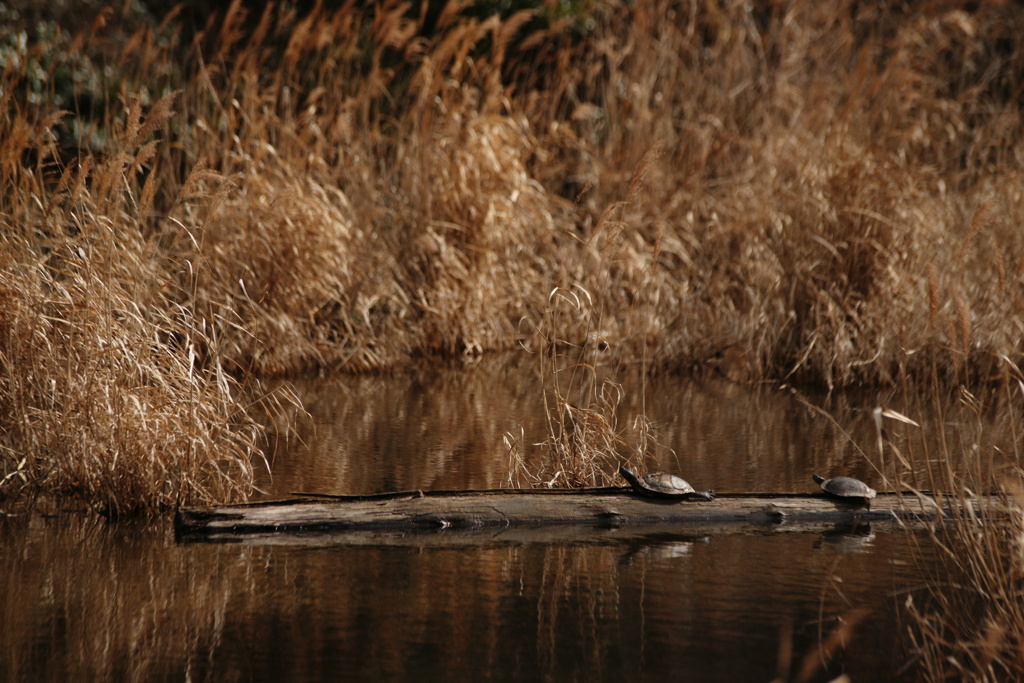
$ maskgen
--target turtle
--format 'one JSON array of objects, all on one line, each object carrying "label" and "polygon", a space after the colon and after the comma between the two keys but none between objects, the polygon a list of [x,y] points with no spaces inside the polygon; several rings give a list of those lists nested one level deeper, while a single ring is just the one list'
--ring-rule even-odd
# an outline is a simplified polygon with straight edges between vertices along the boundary
[{"label": "turtle", "polygon": [[864,504],[869,505],[869,501],[877,495],[876,491],[857,479],[843,476],[827,479],[816,474],[811,474],[814,480],[828,494],[835,497],[847,499],[860,499]]},{"label": "turtle", "polygon": [[713,490],[697,491],[687,482],[678,476],[666,473],[654,473],[639,477],[630,470],[624,466],[620,466],[619,472],[627,481],[637,493],[649,497],[679,499],[699,498],[709,500],[714,498]]}]

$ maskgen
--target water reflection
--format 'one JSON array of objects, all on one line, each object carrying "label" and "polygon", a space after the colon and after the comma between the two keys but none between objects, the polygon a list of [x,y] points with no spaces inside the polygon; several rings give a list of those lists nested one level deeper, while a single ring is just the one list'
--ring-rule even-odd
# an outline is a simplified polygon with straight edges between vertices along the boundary
[{"label": "water reflection", "polygon": [[872,549],[876,536],[869,524],[864,524],[855,526],[843,525],[837,525],[830,529],[823,531],[815,545],[816,548],[829,548],[838,552],[851,553],[867,553]]},{"label": "water reflection", "polygon": [[[545,449],[535,445],[547,437],[542,385],[530,356],[521,354],[483,360],[468,370],[460,364],[432,365],[387,376],[342,377],[297,383],[296,388],[312,418],[299,424],[300,439],[280,444],[272,463],[273,477],[265,473],[259,484],[270,497],[283,497],[291,492],[366,493],[422,489],[480,489],[506,486],[509,467],[503,435],[522,426],[528,458],[544,458]],[[856,476],[878,490],[889,489],[879,469],[923,490],[933,488],[925,472],[928,459],[942,452],[942,430],[928,420],[932,407],[922,409],[900,393],[891,390],[825,395],[767,385],[750,387],[715,378],[697,381],[668,375],[645,379],[629,374],[619,377],[624,390],[620,424],[628,424],[634,415],[645,414],[655,426],[658,443],[648,467],[679,473],[699,489],[712,488],[719,492],[816,492],[810,473]],[[946,437],[954,457],[971,450],[978,431],[954,416],[958,404],[953,396],[945,403]],[[879,459],[872,409],[878,405],[894,407],[923,423],[920,428],[894,423],[886,425],[888,460]],[[1005,447],[1012,447],[1013,433],[998,395],[992,396],[990,411],[979,418],[985,433]],[[913,468],[909,473],[891,453],[895,445]]]},{"label": "water reflection", "polygon": [[94,525],[73,517],[6,525],[0,543],[4,563],[0,677],[8,681],[123,680],[261,681],[370,680],[769,680],[777,673],[780,639],[789,639],[797,659],[813,651],[850,609],[868,609],[871,615],[857,626],[851,644],[827,673],[847,672],[856,680],[890,680],[905,658],[898,640],[900,591],[916,582],[917,568],[897,559],[924,552],[904,534],[879,534],[856,554],[839,552],[814,532],[684,537],[663,531],[573,542],[511,542],[432,547],[414,542],[306,547],[236,544],[173,545],[165,527],[131,528]]},{"label": "water reflection", "polygon": [[504,432],[524,421],[528,431],[542,439],[542,416],[537,409],[537,381],[530,367],[513,358],[498,362],[484,361],[469,371],[457,363],[426,367],[385,375],[369,375],[297,382],[295,386],[311,419],[298,422],[298,438],[280,446],[272,460],[273,477],[265,476],[259,485],[272,496],[286,495],[290,491],[313,491],[327,493],[375,493],[400,490],[493,488],[501,485],[507,476],[508,462],[502,439]]},{"label": "water reflection", "polygon": [[[926,542],[901,532],[830,528],[796,532],[785,527],[687,537],[669,529],[487,530],[474,534],[277,536],[227,544],[175,544],[168,521],[144,527],[95,523],[72,516],[7,521],[0,526],[0,680],[223,681],[407,680],[771,680],[791,647],[794,670],[840,622],[868,610],[849,646],[816,681],[847,671],[855,681],[892,680],[903,664],[901,606],[936,553]],[[280,447],[261,483],[269,497],[291,492],[370,493],[399,490],[502,487],[508,470],[502,434],[522,424],[528,444],[547,436],[538,381],[528,357],[485,361],[470,373],[459,367],[430,367],[390,376],[345,377],[298,386],[312,419],[299,425],[299,437]],[[834,422],[785,389],[660,377],[646,381],[624,378],[624,417],[643,412],[655,422],[662,445],[649,466],[681,473],[694,484],[723,491],[815,491],[810,473],[855,475],[883,489],[872,463],[876,435],[869,410],[885,404],[920,419],[894,394],[811,396],[805,400],[830,412]],[[979,417],[993,438],[1010,438],[998,408]],[[953,423],[958,449],[971,450],[972,422]],[[887,435],[906,453],[907,426]],[[926,424],[920,432],[938,438],[940,431]]]}]

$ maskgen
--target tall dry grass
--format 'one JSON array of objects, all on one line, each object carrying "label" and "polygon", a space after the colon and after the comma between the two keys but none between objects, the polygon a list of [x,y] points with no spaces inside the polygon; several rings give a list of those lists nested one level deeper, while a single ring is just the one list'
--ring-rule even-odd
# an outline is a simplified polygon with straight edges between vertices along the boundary
[{"label": "tall dry grass", "polygon": [[[917,561],[925,580],[922,588],[906,595],[904,606],[910,617],[907,631],[911,656],[907,668],[914,666],[922,680],[1017,680],[1024,665],[1024,462],[1022,458],[1019,407],[1024,399],[1024,376],[1017,365],[1004,358],[1006,372],[1012,379],[999,388],[974,394],[962,386],[953,400],[934,388],[932,393],[908,392],[900,409],[919,418],[915,421],[888,410],[883,412],[899,421],[884,420],[882,410],[877,411],[878,437],[878,461],[892,488],[906,492],[908,506],[913,509],[938,504],[951,512],[935,521],[926,536],[910,533],[915,543],[929,546],[920,556],[933,555],[938,548],[938,563]],[[993,411],[998,411],[1007,420],[1006,434],[996,434],[984,426]],[[927,439],[927,429],[936,430],[940,438]]]},{"label": "tall dry grass", "polygon": [[[514,348],[521,317],[541,318],[551,289],[581,287],[602,300],[604,329],[620,361],[647,358],[654,368],[718,367],[738,378],[780,377],[838,387],[926,372],[939,359],[952,377],[963,366],[972,378],[985,379],[1000,356],[1020,354],[1022,268],[1019,109],[1019,9],[985,2],[968,12],[955,3],[931,2],[909,11],[847,3],[823,8],[809,3],[725,6],[660,1],[583,6],[580,20],[538,21],[535,11],[479,18],[447,5],[435,17],[397,3],[301,13],[286,5],[252,13],[236,2],[191,45],[160,46],[159,40],[129,39],[122,60],[164,66],[184,52],[178,117],[171,121],[176,158],[161,178],[161,194],[173,195],[189,165],[198,162],[228,178],[232,188],[195,228],[200,257],[213,275],[196,290],[196,306],[215,327],[233,364],[268,374],[332,367],[356,371],[391,367],[418,355]],[[959,348],[958,368],[936,349]],[[131,81],[141,86],[151,74],[143,69]]]},{"label": "tall dry grass", "polygon": [[[576,15],[560,18],[545,5],[506,16],[466,13],[458,3],[412,6],[396,2],[300,10],[288,3],[251,10],[238,1],[208,19],[175,11],[162,21],[141,21],[129,5],[47,39],[4,42],[2,146],[6,339],[9,413],[4,491],[16,481],[50,481],[30,465],[68,460],[58,488],[75,489],[84,460],[119,448],[92,448],[124,425],[113,418],[84,420],[96,434],[72,457],[58,437],[22,417],[44,405],[63,416],[54,393],[71,371],[95,383],[75,394],[88,407],[118,377],[139,390],[113,392],[149,425],[151,411],[185,411],[187,426],[168,433],[229,433],[224,426],[244,414],[227,376],[389,368],[423,355],[513,349],[523,338],[522,319],[543,320],[551,291],[591,292],[610,364],[644,363],[655,369],[716,368],[737,379],[781,378],[838,387],[937,372],[951,382],[977,383],[1002,373],[998,358],[1021,356],[1023,260],[1020,158],[1021,8],[1003,3],[928,2],[911,8],[858,4],[649,2],[578,4]],[[189,490],[177,466],[156,465],[150,490]],[[560,315],[549,338],[580,341],[580,317]],[[241,458],[227,469],[199,459],[214,480],[231,468],[243,474],[251,445],[231,439]],[[65,67],[112,74],[58,88]],[[111,354],[121,333],[126,359]],[[140,395],[156,384],[165,398]],[[89,110],[80,90],[92,87]]]},{"label": "tall dry grass", "polygon": [[[153,215],[154,173],[142,173],[153,161],[157,135],[167,124],[174,96],[168,94],[144,114],[139,99],[133,99],[110,130],[112,154],[60,165],[50,129],[58,114],[35,122],[15,107],[0,119],[0,187],[0,459],[0,496],[15,504],[42,496],[79,504],[107,515],[152,511],[183,504],[239,499],[252,492],[253,467],[258,465],[263,423],[255,421],[260,404],[271,409],[275,402],[247,398],[239,381],[222,371],[214,330],[182,303],[204,276],[195,264],[159,244]],[[7,73],[0,90],[8,95],[16,84]],[[173,214],[163,217],[170,225],[183,225]]]},{"label": "tall dry grass", "polygon": [[[534,358],[543,393],[546,433],[539,450],[529,448],[524,429],[507,432],[504,439],[509,459],[507,483],[511,487],[579,488],[605,486],[615,483],[619,466],[624,465],[644,469],[643,463],[657,448],[651,424],[642,411],[623,426],[621,405],[625,397],[623,386],[616,381],[617,369],[608,363],[613,357],[601,326],[602,312],[588,291],[580,287],[570,289],[556,288],[550,293],[548,306],[540,320],[523,319],[524,350]],[[568,331],[575,333],[573,337],[558,336]]]}]

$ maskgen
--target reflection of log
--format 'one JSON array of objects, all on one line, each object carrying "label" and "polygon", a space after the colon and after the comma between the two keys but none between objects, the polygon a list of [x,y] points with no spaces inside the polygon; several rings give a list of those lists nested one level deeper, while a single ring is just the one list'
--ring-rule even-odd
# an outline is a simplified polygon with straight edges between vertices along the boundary
[{"label": "reflection of log", "polygon": [[218,540],[249,535],[323,532],[346,537],[365,532],[432,532],[521,530],[558,527],[629,528],[639,526],[695,535],[783,528],[813,531],[825,525],[849,525],[927,521],[935,518],[940,509],[949,515],[951,508],[930,497],[907,494],[878,494],[870,508],[817,494],[723,494],[711,501],[693,500],[668,502],[640,497],[624,488],[578,490],[516,490],[402,493],[373,496],[318,496],[303,499],[208,508],[182,508],[175,519],[178,538]]}]

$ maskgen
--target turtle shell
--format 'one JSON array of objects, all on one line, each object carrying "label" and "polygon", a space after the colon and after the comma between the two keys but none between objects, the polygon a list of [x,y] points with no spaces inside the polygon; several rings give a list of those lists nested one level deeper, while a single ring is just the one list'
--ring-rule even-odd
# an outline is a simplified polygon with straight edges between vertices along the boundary
[{"label": "turtle shell", "polygon": [[843,476],[827,479],[816,474],[811,475],[815,482],[819,484],[824,491],[834,496],[845,498],[861,498],[866,500],[874,498],[877,494],[877,492],[858,479]]},{"label": "turtle shell", "polygon": [[711,500],[714,496],[713,491],[696,491],[688,482],[677,476],[667,473],[654,473],[639,477],[626,467],[622,466],[618,470],[636,492],[651,497],[683,498],[696,497]]}]

